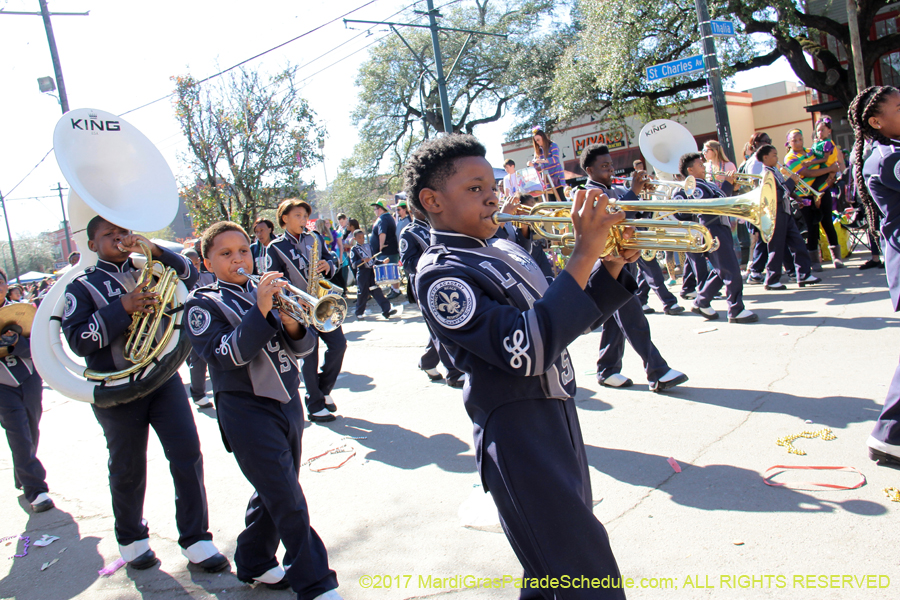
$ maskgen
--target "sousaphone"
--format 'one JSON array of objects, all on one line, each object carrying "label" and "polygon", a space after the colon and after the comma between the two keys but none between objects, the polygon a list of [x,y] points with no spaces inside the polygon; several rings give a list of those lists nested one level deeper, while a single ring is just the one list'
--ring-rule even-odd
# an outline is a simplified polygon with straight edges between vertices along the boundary
[{"label": "sousaphone", "polygon": [[[149,359],[138,363],[125,374],[89,372],[67,349],[67,345],[61,338],[61,324],[64,312],[74,299],[67,301],[65,291],[68,284],[97,262],[97,255],[88,249],[86,228],[89,221],[97,215],[128,230],[155,231],[168,226],[177,214],[179,199],[175,178],[161,153],[138,129],[117,115],[94,109],[76,109],[67,113],[58,121],[54,133],[54,149],[59,166],[69,185],[68,211],[74,238],[81,255],[79,263],[62,276],[45,297],[36,314],[31,339],[32,354],[35,365],[45,382],[64,396],[105,407],[126,403],[150,393],[166,382],[185,360],[190,351],[190,343],[181,327],[182,307],[188,293],[186,286],[176,278],[168,295],[172,298],[160,308],[166,312],[161,321],[172,320],[164,327],[173,334],[158,336],[160,346],[148,352]],[[166,276],[157,262],[149,267],[159,279]]]}]

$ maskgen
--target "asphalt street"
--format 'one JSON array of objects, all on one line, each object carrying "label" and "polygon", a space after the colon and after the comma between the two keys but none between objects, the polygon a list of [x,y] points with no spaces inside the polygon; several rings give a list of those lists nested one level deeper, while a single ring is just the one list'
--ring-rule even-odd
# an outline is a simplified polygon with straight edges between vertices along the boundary
[{"label": "asphalt street", "polygon": [[[691,381],[664,396],[649,392],[638,355],[626,348],[623,373],[636,381],[631,389],[603,389],[594,376],[600,333],[585,334],[570,346],[579,385],[576,399],[591,469],[595,514],[607,528],[623,576],[631,580],[628,598],[673,598],[886,599],[900,596],[900,557],[896,550],[900,503],[890,502],[883,489],[900,486],[900,471],[876,466],[867,457],[865,444],[900,356],[899,317],[891,311],[883,270],[858,271],[862,258],[853,258],[843,270],[825,269],[822,285],[776,293],[746,285],[745,302],[762,320],[750,325],[727,324],[724,301],[713,302],[723,319],[711,323],[694,314],[665,316],[656,297],[650,303],[660,311],[649,317],[655,343],[671,366],[688,374]],[[514,583],[522,569],[483,501],[473,453],[471,424],[462,406],[461,391],[429,380],[416,366],[428,335],[417,308],[405,303],[401,314],[386,321],[379,316],[345,324],[349,347],[334,396],[340,417],[328,425],[307,425],[302,442],[306,459],[325,454],[301,469],[300,480],[309,503],[312,524],[325,542],[345,599],[372,600],[430,597],[470,599],[518,598]],[[0,597],[24,600],[221,598],[273,600],[293,596],[240,583],[231,571],[212,575],[187,567],[176,541],[172,480],[158,440],[151,434],[145,514],[161,565],[145,572],[123,568],[106,578],[97,571],[118,558],[107,479],[105,439],[89,407],[45,388],[39,452],[57,509],[34,515],[13,485],[11,456],[5,442],[0,448]],[[231,559],[251,489],[221,441],[214,410],[194,411],[204,456],[211,529],[219,549]],[[765,486],[762,474],[773,465],[854,467],[867,479],[864,486],[849,491],[802,485],[803,481],[853,486],[861,477],[852,471],[787,471],[774,480],[798,485]],[[828,427],[837,439],[799,439],[793,444],[808,454],[794,456],[775,443],[781,437]],[[61,538],[22,557],[23,541],[5,538],[19,534],[36,541],[45,533]],[[468,521],[476,527],[461,525],[461,507]]]}]

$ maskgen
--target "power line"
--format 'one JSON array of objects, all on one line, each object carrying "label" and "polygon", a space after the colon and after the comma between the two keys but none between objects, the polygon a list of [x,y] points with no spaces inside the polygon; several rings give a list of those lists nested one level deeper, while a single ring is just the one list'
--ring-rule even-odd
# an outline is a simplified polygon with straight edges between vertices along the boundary
[{"label": "power line", "polygon": [[[224,74],[236,68],[254,60],[319,30],[326,26],[331,24],[380,0],[369,0],[368,2],[352,10],[289,40],[242,61],[230,67],[198,81],[196,84],[199,85]],[[164,100],[174,95],[174,92],[120,114],[122,116]],[[415,5],[415,2],[398,11],[401,12]]]}]

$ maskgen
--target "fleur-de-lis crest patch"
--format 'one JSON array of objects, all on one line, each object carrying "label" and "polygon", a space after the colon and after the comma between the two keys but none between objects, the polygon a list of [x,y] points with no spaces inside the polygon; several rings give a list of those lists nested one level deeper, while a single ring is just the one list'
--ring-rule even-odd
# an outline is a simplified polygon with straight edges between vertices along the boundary
[{"label": "fleur-de-lis crest patch", "polygon": [[455,329],[463,326],[470,320],[474,312],[475,306],[474,294],[469,285],[460,279],[452,278],[443,278],[434,282],[430,287],[428,293],[428,306],[435,319],[446,328]]}]

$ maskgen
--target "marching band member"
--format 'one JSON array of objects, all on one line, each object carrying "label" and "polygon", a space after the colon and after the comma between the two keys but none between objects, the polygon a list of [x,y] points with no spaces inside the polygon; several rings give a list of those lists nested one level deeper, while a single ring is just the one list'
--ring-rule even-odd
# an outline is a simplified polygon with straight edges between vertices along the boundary
[{"label": "marching band member", "polygon": [[251,244],[251,249],[254,261],[253,269],[253,274],[259,275],[265,271],[265,265],[266,249],[273,239],[275,227],[272,221],[260,217],[254,222],[253,229],[256,240]]},{"label": "marching band member", "polygon": [[[283,235],[272,241],[266,250],[267,256],[266,270],[280,271],[295,286],[305,291],[308,287],[307,277],[310,267],[309,262],[314,236],[318,237],[319,260],[314,269],[325,277],[334,272],[335,267],[331,261],[323,258],[326,254],[324,240],[315,232],[307,232],[306,226],[312,211],[309,203],[298,199],[287,199],[280,204],[276,214],[279,225],[285,230]],[[330,395],[339,376],[347,344],[343,331],[340,327],[330,332],[317,332],[316,349],[303,359],[302,374],[306,390],[305,401],[310,421],[320,423],[335,421],[336,404]],[[321,373],[319,367],[318,339],[325,343],[326,348]]]},{"label": "marching band member", "polygon": [[[159,562],[149,545],[149,530],[143,515],[146,481],[148,430],[153,426],[169,462],[175,489],[176,522],[182,553],[192,562],[210,573],[228,568],[229,562],[214,546],[208,524],[208,512],[199,439],[181,378],[176,371],[167,382],[153,392],[124,404],[105,408],[90,405],[103,430],[109,451],[109,479],[115,522],[115,533],[123,560],[136,569],[148,569]],[[173,268],[188,288],[192,288],[199,275],[189,260],[97,216],[87,225],[88,247],[98,255],[97,267],[90,267],[67,286],[62,326],[67,341],[74,354],[85,358],[88,368],[103,371],[115,371],[129,366],[124,356],[125,334],[135,313],[151,313],[158,300],[156,293],[140,291],[145,283],[137,280],[140,273],[130,259],[130,252],[140,252],[140,240],[149,245],[154,258]]]},{"label": "marching band member", "polygon": [[[373,225],[369,241],[373,256],[387,257],[390,263],[399,263],[398,229],[395,222],[388,209],[387,200],[380,199],[371,205],[375,209],[376,219]],[[389,301],[400,296],[399,282],[391,285],[391,290],[386,297]]]},{"label": "marching band member", "polygon": [[[187,362],[190,372],[190,385],[189,389],[191,398],[198,409],[213,408],[213,403],[206,398],[207,363],[193,348]],[[196,250],[190,248],[182,251],[182,255],[187,257],[198,271],[198,278],[193,289],[210,285],[216,281],[215,275],[205,270],[201,270],[200,257]]]},{"label": "marching band member", "polygon": [[[374,260],[372,256],[370,247],[365,242],[365,231],[355,229],[354,234],[356,245],[351,249],[350,262],[351,266],[356,272],[358,291],[355,314],[357,319],[362,319],[370,294],[374,299],[381,309],[383,317],[387,319],[397,312],[385,297],[381,289],[376,283],[372,264]],[[387,263],[389,259],[385,258],[382,263]]]},{"label": "marching band member", "polygon": [[[233,453],[243,474],[254,488],[245,516],[246,529],[238,536],[235,557],[238,579],[247,583],[258,582],[279,590],[289,586],[302,598],[338,599],[336,573],[329,568],[326,547],[310,524],[308,506],[298,480],[304,419],[299,392],[299,373],[297,359],[315,351],[316,337],[301,323],[273,307],[274,297],[286,283],[276,271],[263,274],[258,286],[237,270],[251,271],[253,263],[249,235],[235,222],[218,222],[203,233],[203,252],[206,266],[218,277],[218,283],[193,291],[185,306],[187,330],[194,348],[209,364],[221,433],[227,449]],[[279,565],[275,555],[280,541],[285,547],[284,568]]]},{"label": "marching band member", "polygon": [[[734,251],[731,227],[718,215],[710,215],[700,214],[698,221],[709,229],[711,234],[719,239],[719,249],[708,253],[688,253],[687,258],[692,261],[696,274],[701,272],[700,264],[709,258],[715,272],[703,282],[698,279],[700,288],[691,310],[709,320],[719,319],[719,315],[710,305],[712,299],[721,289],[723,282],[726,287],[729,323],[750,323],[758,321],[758,315],[746,309],[742,300],[743,283],[739,263]],[[727,173],[722,183],[722,189],[705,180],[705,167],[701,154],[694,152],[681,156],[679,167],[681,175],[685,177],[693,176],[697,182],[692,197],[696,199],[727,197],[733,192],[734,172]],[[672,197],[686,199],[684,190],[679,190]]]},{"label": "marching band member", "polygon": [[[876,213],[880,214],[886,272],[893,310],[900,311],[900,140],[900,90],[891,86],[872,86],[861,92],[851,103],[848,116],[856,137],[854,149],[854,172],[857,192],[869,217],[868,222],[872,228]],[[882,412],[867,442],[869,458],[880,463],[900,468],[900,365],[891,382]],[[871,145],[872,152],[864,162],[864,145]]]},{"label": "marching band member", "polygon": [[[30,340],[21,334],[21,329],[17,326],[1,333],[0,344],[8,351],[0,363],[0,424],[5,431],[12,456],[15,488],[22,490],[34,513],[47,511],[54,507],[54,503],[48,494],[49,490],[46,480],[46,472],[36,454],[39,441],[39,426],[42,415],[42,379],[32,363],[31,356]],[[3,307],[14,303],[6,299],[8,287],[6,271],[0,268],[0,296],[3,300]]]},{"label": "marching band member", "polygon": [[[485,488],[492,493],[504,530],[528,578],[563,575],[620,578],[605,529],[593,514],[588,467],[575,404],[574,368],[565,346],[597,322],[605,319],[633,297],[634,280],[621,270],[626,258],[598,261],[609,231],[624,215],[606,213],[606,197],[596,191],[580,192],[572,211],[577,243],[566,268],[549,286],[529,254],[507,240],[490,240],[497,228],[490,216],[498,209],[493,174],[484,146],[470,135],[451,134],[425,141],[411,156],[403,170],[408,199],[427,215],[432,227],[432,244],[419,261],[416,285],[421,311],[457,367],[467,374],[463,400],[474,425],[476,462]],[[571,590],[565,598],[598,598],[597,590]],[[625,598],[622,589],[612,589],[604,598]],[[624,252],[628,260],[635,260],[638,252]]]},{"label": "marching band member", "polygon": [[[663,392],[687,381],[688,377],[684,373],[670,368],[651,340],[650,327],[639,299],[635,296],[616,310],[613,318],[603,322],[597,370],[598,382],[607,387],[621,388],[633,386],[633,381],[621,374],[625,338],[642,358],[650,389],[655,392]],[[607,146],[593,143],[582,151],[580,159],[582,168],[588,175],[586,189],[597,189],[611,198],[636,200],[647,181],[646,173],[642,171],[635,172],[632,179],[632,189],[625,193],[612,187],[612,180],[615,172],[612,159]],[[633,265],[625,268],[632,274]]]},{"label": "marching band member", "polygon": [[781,172],[777,169],[778,157],[776,148],[771,145],[765,145],[756,151],[757,160],[764,165],[766,171],[771,172],[776,181],[777,207],[775,222],[775,230],[772,237],[767,244],[769,254],[766,269],[765,290],[783,290],[787,287],[780,282],[783,260],[786,249],[792,256],[797,269],[796,274],[800,282],[819,279],[811,275],[811,260],[805,244],[793,217],[791,209],[791,194],[800,176],[794,174],[787,182],[783,177]]},{"label": "marching band member", "polygon": [[[412,210],[413,221],[401,231],[399,243],[402,263],[409,276],[409,287],[414,290],[418,261],[429,246],[431,234],[423,214],[414,206]],[[454,366],[452,361],[446,351],[436,340],[427,319],[424,323],[428,329],[429,337],[425,352],[419,360],[419,369],[423,370],[432,381],[438,381],[444,378],[441,372],[437,370],[438,362],[442,363],[447,371],[446,383],[451,387],[462,388],[464,384],[464,374]]]}]

